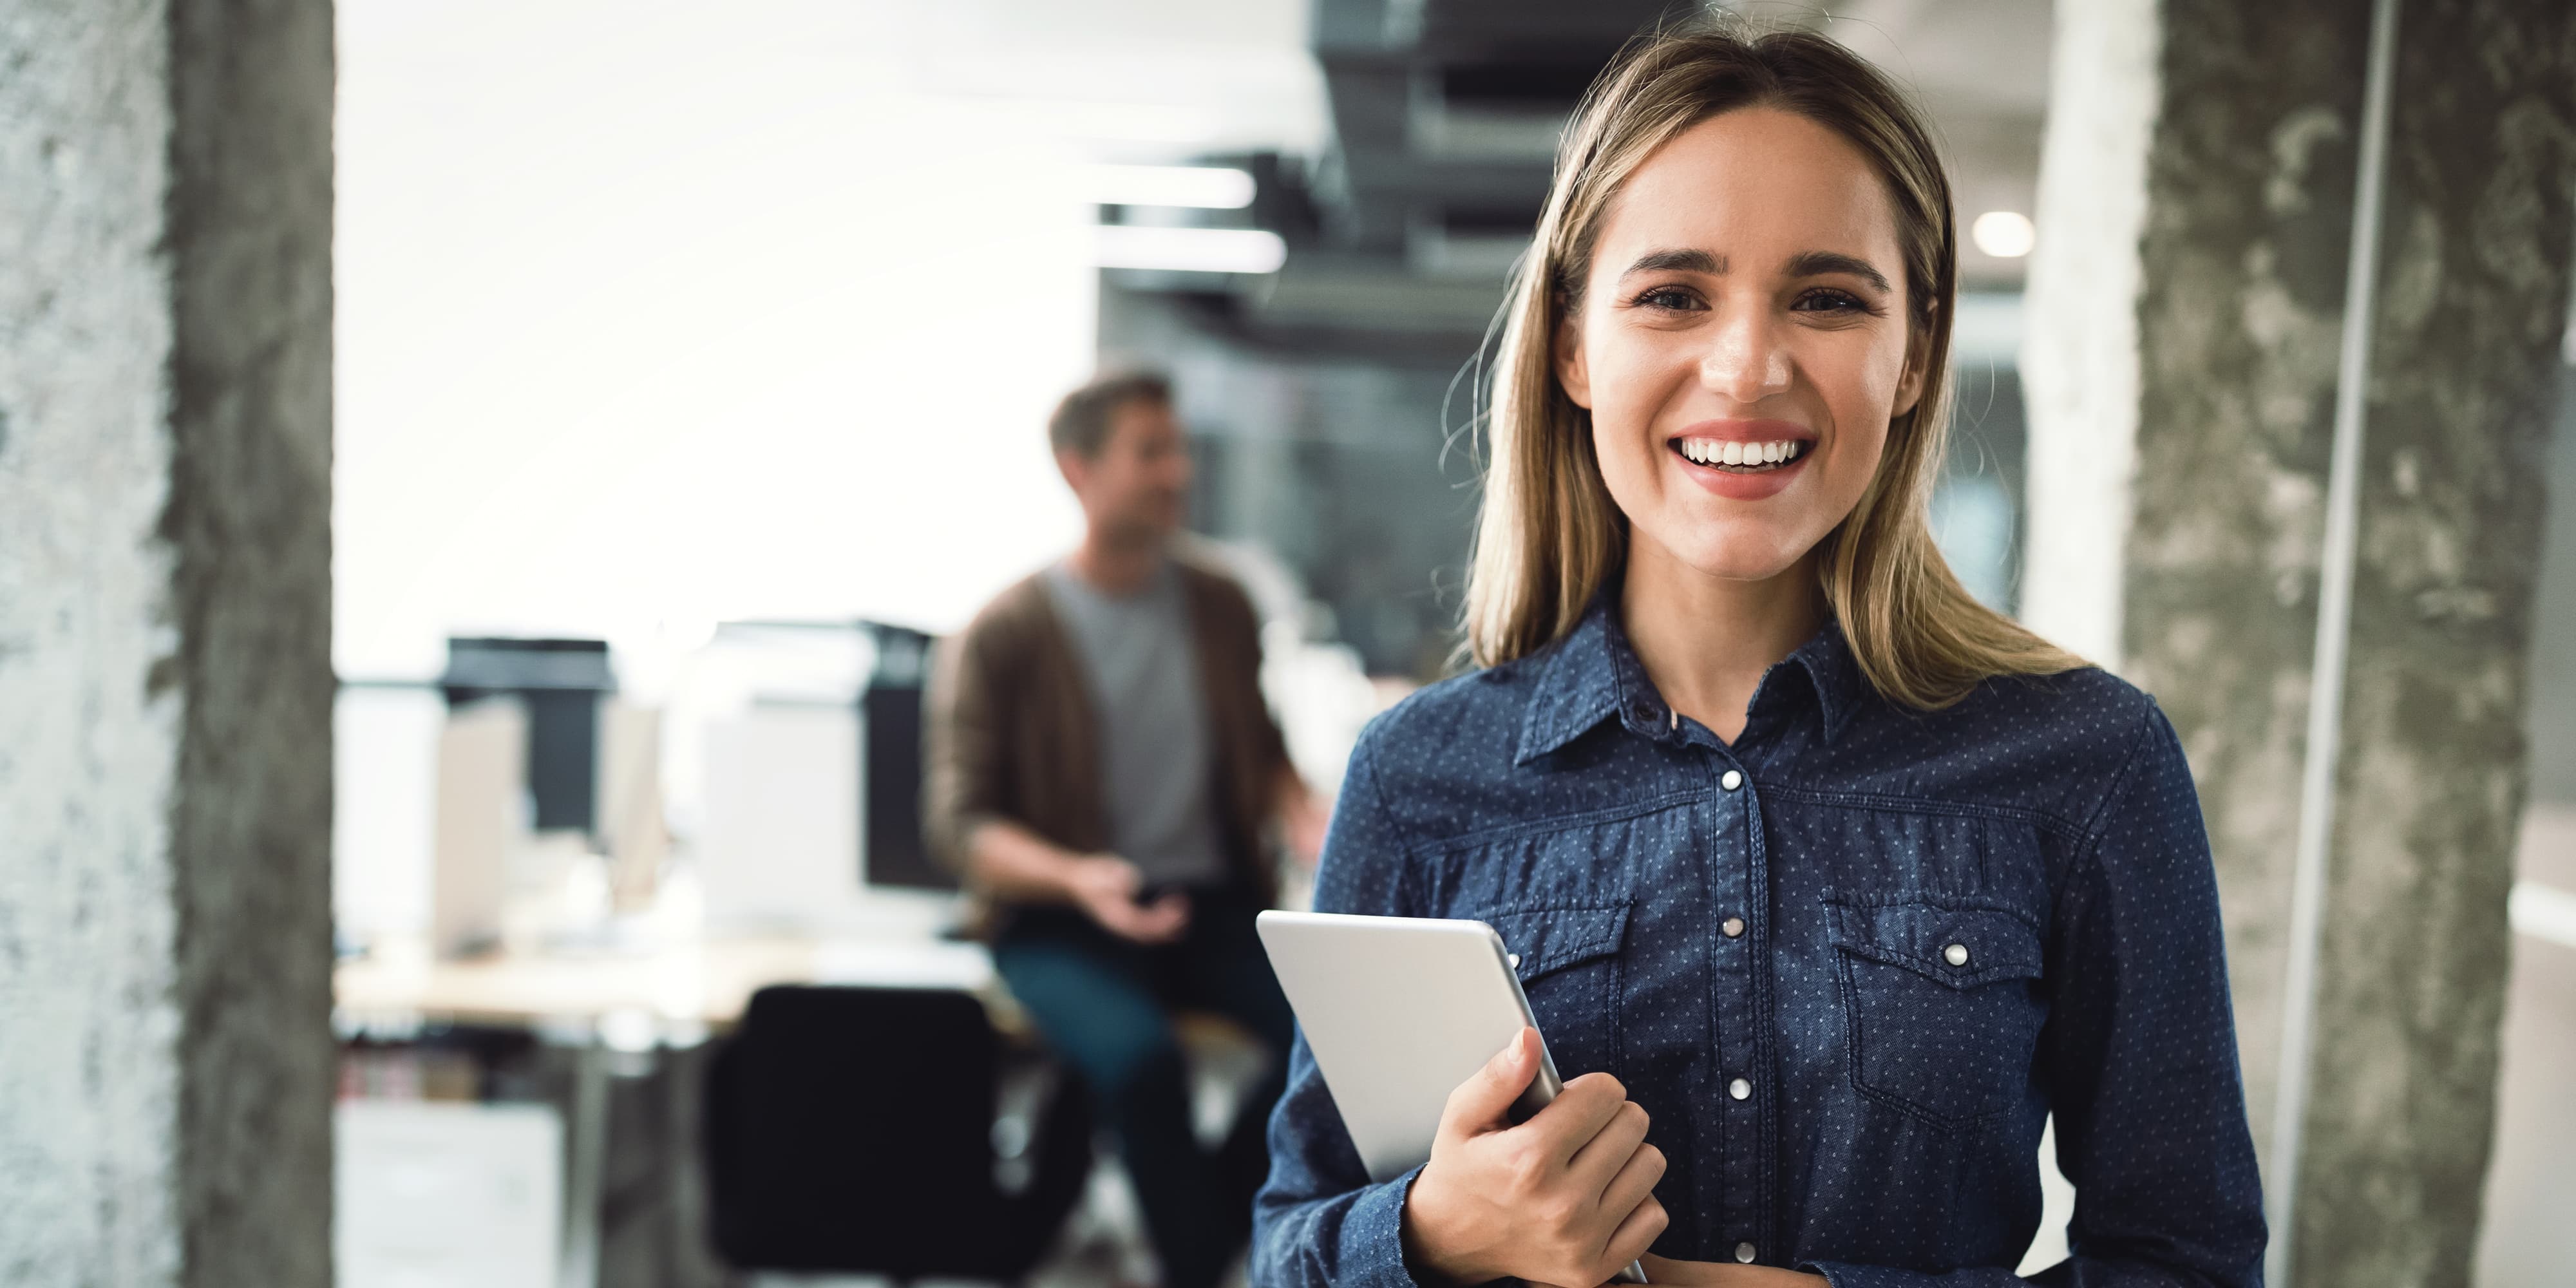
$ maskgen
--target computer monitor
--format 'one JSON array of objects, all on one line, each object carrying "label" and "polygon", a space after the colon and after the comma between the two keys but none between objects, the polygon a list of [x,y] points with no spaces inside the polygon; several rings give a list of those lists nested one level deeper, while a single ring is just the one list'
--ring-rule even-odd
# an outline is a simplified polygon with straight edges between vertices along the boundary
[{"label": "computer monitor", "polygon": [[875,663],[861,695],[861,786],[865,824],[862,842],[862,881],[871,886],[947,891],[959,888],[956,876],[932,857],[924,835],[922,816],[924,701],[934,636],[911,628],[864,621],[860,624],[875,644]]}]

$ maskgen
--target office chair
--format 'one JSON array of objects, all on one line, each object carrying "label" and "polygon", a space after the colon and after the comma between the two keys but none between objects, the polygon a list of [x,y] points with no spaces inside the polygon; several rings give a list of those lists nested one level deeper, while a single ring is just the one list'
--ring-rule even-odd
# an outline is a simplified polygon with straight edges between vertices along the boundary
[{"label": "office chair", "polygon": [[980,1000],[954,991],[773,986],[753,996],[740,1029],[715,1056],[708,1076],[704,1138],[714,1245],[734,1269],[884,1274],[899,1282],[926,1276],[1019,1282],[1046,1251],[1083,1186],[1091,1164],[1092,1128],[1088,1104],[1071,1079],[1060,1079],[1030,1138],[1031,1180],[1022,1192],[1009,1193],[996,1180],[993,1142],[1000,1048]]}]

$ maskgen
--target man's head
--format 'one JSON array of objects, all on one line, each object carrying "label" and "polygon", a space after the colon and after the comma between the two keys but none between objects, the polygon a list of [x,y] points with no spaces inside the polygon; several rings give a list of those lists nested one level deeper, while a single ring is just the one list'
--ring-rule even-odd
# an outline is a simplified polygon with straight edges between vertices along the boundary
[{"label": "man's head", "polygon": [[1081,506],[1094,540],[1114,545],[1144,544],[1166,540],[1182,525],[1191,472],[1187,443],[1174,414],[1169,381],[1158,373],[1140,372],[1104,376],[1066,395],[1049,422],[1049,435],[1059,468]]}]

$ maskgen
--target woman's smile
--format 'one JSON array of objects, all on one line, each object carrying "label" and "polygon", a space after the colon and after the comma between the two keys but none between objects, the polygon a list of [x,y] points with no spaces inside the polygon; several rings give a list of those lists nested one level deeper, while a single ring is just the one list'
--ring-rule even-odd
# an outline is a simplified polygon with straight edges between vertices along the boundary
[{"label": "woman's smile", "polygon": [[1787,420],[1709,420],[1690,426],[1667,440],[1667,449],[1684,476],[1711,493],[1734,500],[1761,500],[1785,490],[1810,458],[1816,439],[1814,432]]}]

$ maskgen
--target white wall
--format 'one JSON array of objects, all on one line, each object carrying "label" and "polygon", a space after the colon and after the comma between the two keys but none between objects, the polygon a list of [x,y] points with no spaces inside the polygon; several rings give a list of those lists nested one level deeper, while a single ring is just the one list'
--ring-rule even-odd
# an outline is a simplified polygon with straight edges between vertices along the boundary
[{"label": "white wall", "polygon": [[1075,167],[1097,143],[1049,132],[1029,105],[929,86],[921,6],[788,0],[716,6],[649,0],[346,0],[340,7],[337,660],[345,675],[434,674],[451,631],[604,634],[619,644],[689,638],[715,617],[868,614],[950,627],[1006,579],[1072,539],[1076,519],[1041,445],[1045,410],[1091,366],[1095,303]]}]

